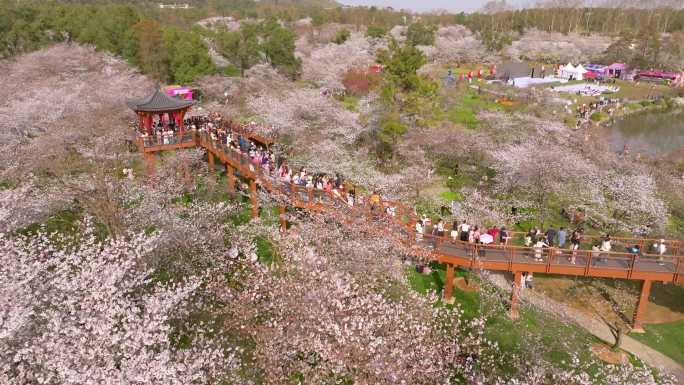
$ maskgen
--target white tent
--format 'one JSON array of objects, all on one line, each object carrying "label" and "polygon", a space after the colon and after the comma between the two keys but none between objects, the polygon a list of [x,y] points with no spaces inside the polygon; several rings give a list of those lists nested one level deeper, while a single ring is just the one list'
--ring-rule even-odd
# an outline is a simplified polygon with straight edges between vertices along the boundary
[{"label": "white tent", "polygon": [[578,80],[583,80],[584,78],[584,74],[590,71],[584,68],[580,63],[575,69],[578,76],[574,77]]},{"label": "white tent", "polygon": [[588,72],[581,64],[576,67],[571,64],[573,63],[569,63],[562,68],[559,74],[561,78],[566,79],[582,80],[584,79],[583,75]]}]

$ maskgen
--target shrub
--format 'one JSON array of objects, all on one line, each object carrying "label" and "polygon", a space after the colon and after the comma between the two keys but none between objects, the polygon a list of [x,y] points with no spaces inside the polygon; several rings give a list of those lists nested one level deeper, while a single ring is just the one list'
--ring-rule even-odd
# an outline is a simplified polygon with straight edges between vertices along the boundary
[{"label": "shrub", "polygon": [[386,30],[383,26],[372,25],[367,28],[366,35],[367,37],[376,38],[381,38],[386,34]]},{"label": "shrub", "polygon": [[414,45],[432,45],[434,42],[434,37],[435,27],[431,26],[421,23],[414,23],[409,26],[407,32],[407,41]]},{"label": "shrub", "polygon": [[601,112],[594,112],[590,117],[591,120],[597,122],[607,119],[607,115]]},{"label": "shrub", "polygon": [[230,64],[223,69],[223,73],[225,76],[232,77],[240,77],[241,75],[241,70],[236,66],[232,64]]},{"label": "shrub", "polygon": [[470,129],[476,129],[478,122],[475,113],[472,109],[462,106],[456,106],[448,111],[447,116],[449,120],[453,123],[462,125]]},{"label": "shrub", "polygon": [[350,38],[351,34],[349,30],[345,28],[339,30],[336,35],[333,41],[334,43],[338,44],[342,44],[348,40]]}]

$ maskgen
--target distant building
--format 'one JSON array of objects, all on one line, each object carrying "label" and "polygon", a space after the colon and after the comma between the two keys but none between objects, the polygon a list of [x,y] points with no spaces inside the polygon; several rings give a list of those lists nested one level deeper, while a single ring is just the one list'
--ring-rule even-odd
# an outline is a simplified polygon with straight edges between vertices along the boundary
[{"label": "distant building", "polygon": [[191,7],[190,5],[186,3],[180,4],[175,4],[177,3],[171,4],[167,4],[159,3],[159,8],[162,9],[190,9]]}]

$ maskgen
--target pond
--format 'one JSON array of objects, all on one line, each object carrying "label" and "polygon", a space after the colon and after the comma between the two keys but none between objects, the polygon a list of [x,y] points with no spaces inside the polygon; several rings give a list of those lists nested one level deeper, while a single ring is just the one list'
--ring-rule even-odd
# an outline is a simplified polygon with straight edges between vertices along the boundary
[{"label": "pond", "polygon": [[617,121],[611,126],[606,129],[606,136],[611,149],[617,152],[622,152],[626,144],[631,154],[639,153],[656,157],[664,156],[684,149],[684,111],[676,112],[658,112],[638,113]]}]

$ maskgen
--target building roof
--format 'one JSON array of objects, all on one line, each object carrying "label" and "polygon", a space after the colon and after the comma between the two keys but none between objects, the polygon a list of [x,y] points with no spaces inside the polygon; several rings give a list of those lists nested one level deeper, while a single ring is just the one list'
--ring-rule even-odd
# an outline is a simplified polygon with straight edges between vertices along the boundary
[{"label": "building roof", "polygon": [[137,99],[131,99],[126,102],[128,106],[135,111],[150,112],[162,112],[179,110],[191,106],[194,102],[191,100],[184,100],[169,96],[157,89],[153,93],[145,97]]}]

